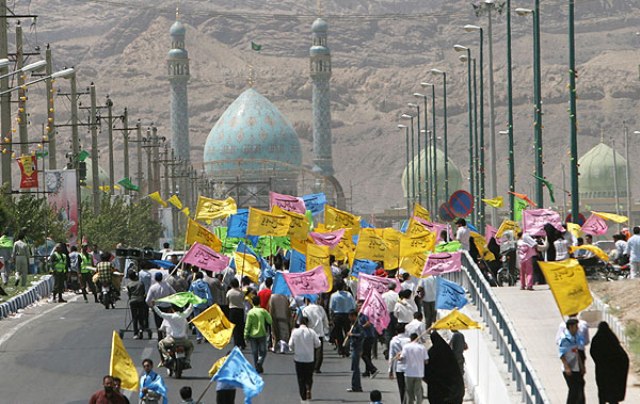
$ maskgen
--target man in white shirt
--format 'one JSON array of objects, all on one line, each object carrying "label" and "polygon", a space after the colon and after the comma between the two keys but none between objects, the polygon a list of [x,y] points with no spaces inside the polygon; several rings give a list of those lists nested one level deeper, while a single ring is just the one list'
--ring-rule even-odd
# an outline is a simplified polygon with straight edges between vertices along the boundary
[{"label": "man in white shirt", "polygon": [[420,343],[424,343],[426,341],[425,336],[426,327],[423,321],[423,316],[421,312],[414,312],[414,319],[405,326],[405,331],[407,335],[416,334],[419,336],[418,340]]},{"label": "man in white shirt", "polygon": [[294,360],[300,395],[303,403],[305,403],[311,400],[311,392],[313,380],[314,360],[314,351],[321,346],[320,338],[315,331],[307,327],[309,320],[304,315],[301,319],[299,327],[294,329],[289,340],[289,347],[294,350]]},{"label": "man in white shirt", "polygon": [[437,313],[435,306],[436,297],[437,293],[437,276],[430,276],[421,280],[420,285],[423,291],[422,306],[424,316],[425,324],[428,328],[436,321]]},{"label": "man in white shirt", "polygon": [[429,359],[428,352],[425,346],[418,341],[418,335],[414,333],[410,335],[411,341],[403,347],[400,359],[405,365],[405,399],[404,404],[422,404],[423,398],[422,378],[424,377],[424,368]]},{"label": "man in white shirt", "polygon": [[400,398],[400,402],[404,403],[405,387],[405,380],[404,376],[406,368],[404,362],[398,360],[404,346],[411,341],[405,332],[405,324],[398,324],[395,329],[396,335],[391,339],[389,347],[389,378],[393,378],[393,373],[395,372]]},{"label": "man in white shirt", "polygon": [[393,337],[397,322],[397,318],[395,317],[394,310],[399,298],[398,294],[395,290],[396,288],[396,284],[394,281],[390,281],[388,285],[389,290],[382,294],[382,298],[386,305],[388,312],[390,316],[390,321],[387,327],[384,332],[385,342],[385,346],[384,355],[387,360],[389,357],[389,345],[392,338]]},{"label": "man in white shirt", "polygon": [[459,241],[461,245],[461,249],[469,251],[470,241],[470,231],[466,225],[466,220],[462,218],[458,218],[454,223],[458,226],[455,237],[455,240]]},{"label": "man in white shirt", "polygon": [[321,368],[323,361],[323,338],[325,335],[329,335],[330,329],[327,315],[324,308],[307,298],[305,298],[306,306],[302,311],[302,319],[306,318],[308,322],[308,327],[314,331],[318,335],[320,342],[320,346],[315,349],[314,354],[314,369],[315,373],[321,373]]},{"label": "man in white shirt", "polygon": [[633,229],[633,236],[628,239],[625,254],[629,256],[630,268],[630,277],[633,279],[640,278],[640,227],[636,226]]},{"label": "man in white shirt", "polygon": [[175,310],[175,306],[170,307],[169,312],[161,312],[155,304],[153,307],[154,312],[163,319],[163,323],[167,325],[167,336],[159,341],[158,345],[164,359],[168,358],[169,354],[167,348],[175,344],[184,345],[186,357],[186,369],[190,368],[190,357],[193,350],[193,343],[189,340],[187,332],[188,323],[187,319],[193,311],[193,306],[190,305],[182,312]]}]

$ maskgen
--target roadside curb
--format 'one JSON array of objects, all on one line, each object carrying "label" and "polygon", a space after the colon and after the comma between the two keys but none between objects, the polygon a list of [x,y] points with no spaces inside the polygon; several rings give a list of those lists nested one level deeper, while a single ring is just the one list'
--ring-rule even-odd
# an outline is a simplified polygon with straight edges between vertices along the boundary
[{"label": "roadside curb", "polygon": [[46,298],[50,294],[53,287],[53,276],[49,275],[45,275],[33,286],[23,293],[10,299],[6,302],[0,304],[0,320],[34,303],[42,298]]}]

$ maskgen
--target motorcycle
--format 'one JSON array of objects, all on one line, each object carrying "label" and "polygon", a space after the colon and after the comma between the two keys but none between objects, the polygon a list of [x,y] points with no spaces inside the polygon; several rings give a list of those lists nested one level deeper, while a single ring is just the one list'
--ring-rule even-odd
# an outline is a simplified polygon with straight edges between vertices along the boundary
[{"label": "motorcycle", "polygon": [[169,376],[173,376],[177,379],[181,379],[183,370],[191,368],[187,361],[186,352],[186,347],[184,343],[176,342],[167,348],[167,352],[169,356],[164,359],[164,365],[167,369]]},{"label": "motorcycle", "polygon": [[101,285],[100,289],[101,291],[99,297],[100,301],[105,307],[105,309],[109,309],[109,305],[113,309],[115,309],[115,303],[118,298],[115,287],[112,285]]},{"label": "motorcycle", "polygon": [[517,249],[510,249],[505,251],[501,251],[501,255],[500,260],[502,265],[498,271],[496,277],[496,284],[499,286],[504,286],[505,284],[509,286],[514,286],[517,282],[519,278],[519,274],[516,268],[515,261],[516,263],[516,257]]}]

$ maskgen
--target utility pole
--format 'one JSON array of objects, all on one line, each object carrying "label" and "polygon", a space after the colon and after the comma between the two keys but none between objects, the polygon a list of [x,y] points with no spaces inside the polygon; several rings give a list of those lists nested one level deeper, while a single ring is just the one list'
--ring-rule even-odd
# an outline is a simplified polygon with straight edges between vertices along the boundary
[{"label": "utility pole", "polygon": [[92,166],[92,193],[94,214],[99,214],[100,210],[99,172],[98,170],[99,166],[97,130],[96,114],[97,116],[96,93],[95,84],[92,82],[90,86],[90,122],[91,140],[92,148],[91,152]]},{"label": "utility pole", "polygon": [[[129,162],[129,139],[128,116],[128,110],[125,106],[124,111],[122,118],[123,124],[124,144],[123,142],[124,165],[124,178],[131,180],[129,172],[130,171]],[[125,188],[125,194],[130,196],[130,190]],[[141,184],[136,184],[139,186]]]},{"label": "utility pole", "polygon": [[[45,81],[46,85],[47,107],[47,124],[45,128],[45,134],[49,144],[49,168],[53,170],[57,169],[57,162],[56,155],[57,151],[56,147],[55,130],[55,120],[54,99],[53,80],[50,78]],[[46,68],[46,74],[49,78],[53,71],[51,49],[49,44],[47,44],[45,52]]]},{"label": "utility pole", "polygon": [[[0,127],[2,142],[4,147],[2,154],[2,186],[8,186],[8,193],[12,192],[12,177],[11,173],[12,167],[12,147],[11,140],[7,142],[5,139],[12,137],[11,128],[11,93],[9,92],[0,97]],[[7,0],[0,0],[0,59],[4,59],[8,58],[8,42],[7,33],[8,29]],[[0,79],[0,91],[4,92],[9,89],[9,66],[0,68],[0,74],[3,78]]]},{"label": "utility pole", "polygon": [[[27,119],[26,108],[26,99],[27,101],[25,82],[26,75],[23,71],[17,74],[17,85],[20,87],[18,91],[18,112],[17,119],[20,143],[20,154],[25,155],[29,154]],[[19,21],[17,22],[15,31],[16,39],[16,69],[19,70],[24,67],[23,41],[22,28]]]},{"label": "utility pole", "polygon": [[[137,166],[137,175],[138,187],[142,190],[143,175],[142,156],[142,128],[141,123],[139,118],[136,124],[136,144]],[[141,191],[138,195],[138,200],[142,199],[141,198]]]},{"label": "utility pole", "polygon": [[113,136],[113,118],[112,111],[113,103],[109,96],[107,95],[106,105],[108,113],[108,142],[109,174],[109,195],[112,196],[114,195],[114,187],[115,183],[114,178],[114,163]]}]

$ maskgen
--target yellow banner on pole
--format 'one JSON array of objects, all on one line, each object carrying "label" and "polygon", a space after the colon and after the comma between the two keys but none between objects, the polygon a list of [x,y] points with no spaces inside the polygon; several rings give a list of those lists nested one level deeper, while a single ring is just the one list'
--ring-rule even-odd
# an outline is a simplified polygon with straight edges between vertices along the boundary
[{"label": "yellow banner on pole", "polygon": [[628,221],[628,218],[625,216],[614,214],[613,213],[599,212],[592,211],[592,213],[606,220],[609,220],[620,224],[624,223]]},{"label": "yellow banner on pole", "polygon": [[214,347],[218,349],[222,349],[230,342],[235,325],[228,320],[218,305],[214,304],[206,310],[191,320],[191,322]]},{"label": "yellow banner on pole", "polygon": [[261,266],[257,258],[253,255],[249,254],[234,252],[234,256],[236,269],[236,273],[242,276],[248,276],[254,283],[259,284],[259,277],[261,273]]},{"label": "yellow banner on pole", "polygon": [[384,228],[383,231],[383,238],[386,244],[387,248],[385,255],[384,262],[384,267],[387,269],[393,269],[399,267],[400,259],[400,239],[403,234],[400,232],[392,228]]},{"label": "yellow banner on pole", "polygon": [[165,208],[169,207],[168,206],[167,202],[162,199],[159,192],[156,191],[148,195],[148,197],[161,205]]},{"label": "yellow banner on pole", "polygon": [[418,254],[423,254],[428,251],[433,251],[436,243],[436,234],[431,232],[427,231],[419,235],[402,235],[400,238],[400,257],[402,258],[412,256]]},{"label": "yellow banner on pole", "polygon": [[195,221],[189,218],[188,220],[187,229],[185,236],[185,244],[192,245],[196,242],[207,246],[218,252],[222,252],[222,243],[220,239],[213,233]]},{"label": "yellow banner on pole", "polygon": [[504,200],[502,196],[497,196],[497,197],[490,199],[480,199],[484,202],[490,206],[495,208],[499,208],[503,206],[504,202]]},{"label": "yellow banner on pole", "polygon": [[250,207],[249,212],[247,230],[247,235],[260,236],[269,236],[280,237],[287,236],[289,231],[289,227],[291,220],[289,216],[282,214],[276,214]]},{"label": "yellow banner on pole", "polygon": [[429,211],[421,205],[415,201],[413,209],[413,216],[417,217],[426,221],[430,222],[431,220]]},{"label": "yellow banner on pole", "polygon": [[168,198],[167,202],[171,203],[174,206],[179,210],[181,210],[183,209],[183,205],[181,201],[178,196],[174,194],[169,198]]},{"label": "yellow banner on pole", "polygon": [[325,205],[324,225],[329,230],[335,230],[343,228],[347,229],[344,237],[352,236],[359,233],[360,227],[360,216],[357,216],[345,211],[340,210],[329,205]]},{"label": "yellow banner on pole", "polygon": [[448,315],[437,321],[430,327],[433,329],[446,329],[453,330],[476,329],[482,329],[482,325],[472,320],[467,316],[456,309],[453,309]]},{"label": "yellow banner on pole", "polygon": [[584,270],[577,260],[573,259],[562,260],[564,261],[550,262],[539,261],[540,267],[551,290],[557,305],[562,315],[576,314],[590,306],[593,300],[589,288]]},{"label": "yellow banner on pole", "polygon": [[110,362],[109,373],[111,376],[121,378],[121,387],[126,390],[137,391],[139,387],[139,380],[136,368],[121,339],[115,329],[113,332]]},{"label": "yellow banner on pole", "polygon": [[419,278],[423,278],[422,273],[427,259],[427,255],[423,253],[404,257],[401,260],[400,267],[413,276]]},{"label": "yellow banner on pole", "polygon": [[272,213],[280,216],[283,215],[287,216],[291,219],[289,226],[288,235],[292,239],[305,240],[309,232],[310,223],[308,219],[305,215],[295,212],[288,211],[281,209],[278,205],[272,207]]},{"label": "yellow banner on pole", "polygon": [[320,246],[313,243],[307,243],[306,260],[306,270],[309,271],[314,269],[318,267],[318,266],[322,266],[325,274],[327,278],[330,291],[333,284],[333,276],[330,265],[330,257],[329,248],[326,246]]},{"label": "yellow banner on pole", "polygon": [[511,230],[514,234],[514,236],[517,236],[517,233],[521,231],[521,229],[517,222],[510,220],[505,219],[501,224],[496,233],[495,237],[498,238],[502,237],[505,231]]},{"label": "yellow banner on pole", "polygon": [[200,195],[198,199],[195,216],[196,220],[210,221],[216,219],[225,218],[233,214],[237,213],[237,206],[235,200],[230,197],[224,200],[218,200],[205,197]]},{"label": "yellow banner on pole", "polygon": [[379,229],[365,228],[360,230],[355,252],[355,259],[365,259],[373,261],[384,261],[387,250],[387,245]]}]

